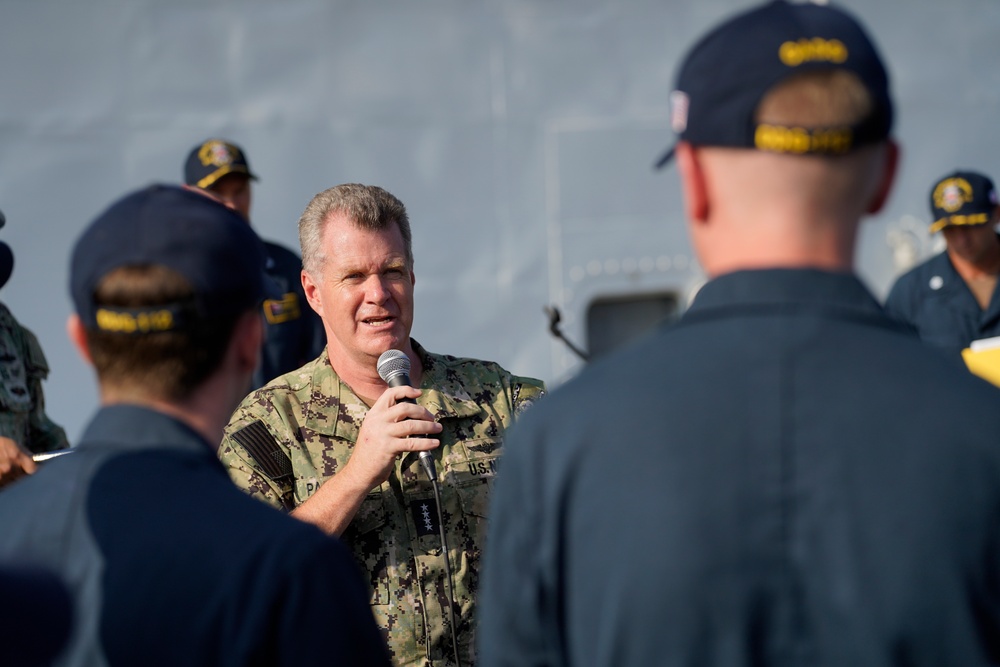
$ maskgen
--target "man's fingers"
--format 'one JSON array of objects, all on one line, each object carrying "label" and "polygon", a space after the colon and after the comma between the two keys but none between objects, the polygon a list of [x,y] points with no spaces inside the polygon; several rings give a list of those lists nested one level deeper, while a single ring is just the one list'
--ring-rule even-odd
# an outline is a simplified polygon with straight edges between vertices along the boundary
[{"label": "man's fingers", "polygon": [[441,432],[443,427],[437,422],[414,417],[402,420],[393,425],[391,431],[393,436],[404,438],[426,436],[432,436]]},{"label": "man's fingers", "polygon": [[395,403],[404,402],[404,399],[409,399],[414,400],[422,394],[422,391],[415,387],[405,386],[390,388],[386,391],[392,392],[390,396]]},{"label": "man's fingers", "polygon": [[405,399],[409,399],[414,400],[420,396],[422,392],[416,388],[404,385],[397,387],[390,387],[385,390],[372,407],[380,407],[387,408],[395,404],[403,403]]},{"label": "man's fingers", "polygon": [[23,470],[26,474],[31,474],[35,473],[37,469],[37,465],[34,461],[32,457],[27,455],[23,455],[21,459],[21,466]]},{"label": "man's fingers", "polygon": [[440,440],[436,439],[428,438],[413,437],[405,439],[403,452],[410,452],[429,451],[435,449],[440,446]]},{"label": "man's fingers", "polygon": [[390,408],[387,414],[390,419],[398,422],[402,422],[407,420],[420,421],[427,423],[435,423],[433,414],[423,407],[417,404],[401,403]]},{"label": "man's fingers", "polygon": [[21,449],[16,442],[7,437],[0,437],[0,476],[4,476],[6,481],[11,481],[25,474],[31,474],[35,472],[37,467],[30,454]]}]

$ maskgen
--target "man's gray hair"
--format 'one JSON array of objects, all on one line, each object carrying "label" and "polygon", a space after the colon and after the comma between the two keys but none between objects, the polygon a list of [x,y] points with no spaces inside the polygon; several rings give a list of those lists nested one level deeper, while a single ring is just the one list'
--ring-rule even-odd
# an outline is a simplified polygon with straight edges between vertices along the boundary
[{"label": "man's gray hair", "polygon": [[322,242],[323,231],[330,216],[335,213],[345,213],[358,228],[376,231],[386,229],[393,223],[397,224],[404,240],[407,263],[412,267],[413,262],[411,232],[407,212],[401,201],[383,188],[353,183],[334,186],[314,196],[300,217],[298,224],[299,237],[304,269],[314,276],[320,270],[325,259]]}]

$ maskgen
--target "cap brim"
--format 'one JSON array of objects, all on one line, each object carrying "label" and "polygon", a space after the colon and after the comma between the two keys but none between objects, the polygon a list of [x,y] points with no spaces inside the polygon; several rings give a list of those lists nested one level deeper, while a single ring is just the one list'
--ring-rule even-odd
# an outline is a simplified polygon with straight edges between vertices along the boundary
[{"label": "cap brim", "polygon": [[990,217],[986,214],[978,214],[986,218],[981,220],[977,216],[965,215],[946,216],[937,220],[930,225],[928,231],[931,234],[936,233],[949,226],[982,226],[990,223]]},{"label": "cap brim", "polygon": [[669,164],[672,160],[675,154],[676,144],[669,148],[657,161],[654,165],[654,169],[658,170],[663,168]]},{"label": "cap brim", "polygon": [[260,179],[245,167],[241,165],[229,165],[218,169],[210,174],[193,183],[187,184],[203,189],[209,189],[219,180],[223,177],[230,174],[241,174],[246,176],[251,180],[256,181]]}]

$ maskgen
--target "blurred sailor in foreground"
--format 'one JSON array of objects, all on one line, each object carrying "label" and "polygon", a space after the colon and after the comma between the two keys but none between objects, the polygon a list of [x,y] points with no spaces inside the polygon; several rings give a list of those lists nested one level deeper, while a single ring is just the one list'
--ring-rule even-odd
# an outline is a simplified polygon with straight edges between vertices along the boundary
[{"label": "blurred sailor in foreground", "polygon": [[[64,430],[50,419],[46,413],[42,383],[49,374],[48,363],[36,336],[19,322],[5,304],[0,303],[0,487],[36,470],[32,456],[65,449],[69,446]],[[6,284],[13,273],[14,255],[8,243],[0,242],[0,289]],[[0,229],[6,224],[5,216],[0,211]]]},{"label": "blurred sailor in foreground", "polygon": [[5,640],[0,648],[0,663],[7,667],[41,667],[51,665],[67,644],[72,630],[73,601],[66,586],[60,577],[42,568],[5,562],[0,562],[0,627],[4,628]]},{"label": "blurred sailor in foreground", "polygon": [[320,665],[335,655],[337,665],[388,665],[388,659],[367,604],[362,581],[348,551],[334,539],[248,498],[232,485],[214,452],[227,419],[249,385],[264,330],[258,310],[268,286],[259,239],[238,215],[209,197],[176,187],[153,186],[122,198],[99,216],[74,245],[70,285],[76,312],[67,323],[72,342],[97,371],[102,405],[73,454],[48,462],[34,475],[15,483],[0,496],[0,557],[50,568],[67,580],[76,599],[76,627],[62,664],[113,665]]},{"label": "blurred sailor in foreground", "polygon": [[719,665],[983,665],[1000,662],[1000,446],[1000,391],[927,348],[888,316],[851,269],[859,221],[882,207],[893,180],[897,151],[889,136],[893,114],[886,72],[872,43],[853,18],[833,5],[795,4],[778,1],[731,18],[695,45],[680,68],[671,114],[689,234],[709,279],[679,322],[590,367],[526,415],[510,436],[491,511],[479,626],[481,665]]}]

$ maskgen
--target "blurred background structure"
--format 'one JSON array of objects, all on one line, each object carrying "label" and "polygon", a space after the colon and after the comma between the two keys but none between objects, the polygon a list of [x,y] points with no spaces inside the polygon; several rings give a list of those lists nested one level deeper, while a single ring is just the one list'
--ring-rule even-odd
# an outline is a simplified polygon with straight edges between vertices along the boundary
[{"label": "blurred background structure", "polygon": [[[9,218],[4,238],[15,249],[16,267],[0,298],[39,336],[53,370],[45,388],[49,413],[75,441],[97,401],[94,382],[66,339],[67,266],[71,245],[85,224],[125,191],[156,181],[180,182],[184,156],[199,141],[214,135],[241,144],[260,179],[254,189],[253,226],[262,236],[297,248],[296,219],[313,194],[339,182],[381,184],[407,204],[414,232],[416,307],[414,337],[431,351],[493,359],[508,369],[558,385],[581,367],[579,357],[549,333],[545,306],[558,308],[566,337],[595,353],[608,349],[655,320],[675,318],[703,280],[686,239],[675,171],[653,172],[652,163],[671,141],[667,102],[677,63],[694,36],[732,10],[752,4],[743,0],[191,0],[0,0],[0,207]],[[936,178],[958,166],[1000,176],[1000,39],[1000,4],[995,0],[911,3],[900,0],[845,0],[875,36],[889,65],[898,106],[897,135],[903,146],[902,171],[886,212],[867,223],[857,252],[862,275],[880,299],[897,273],[933,251],[933,240],[926,235],[928,187]]]}]

